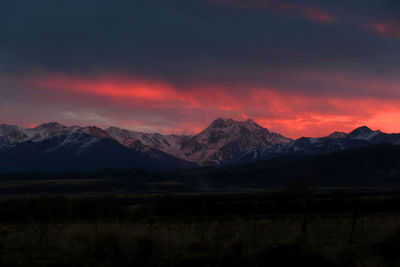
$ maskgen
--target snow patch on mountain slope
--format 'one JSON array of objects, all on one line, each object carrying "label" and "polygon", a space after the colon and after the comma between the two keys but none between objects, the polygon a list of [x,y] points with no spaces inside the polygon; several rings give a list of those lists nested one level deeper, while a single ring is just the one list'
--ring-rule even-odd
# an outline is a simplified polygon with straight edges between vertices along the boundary
[{"label": "snow patch on mountain slope", "polygon": [[[20,143],[28,141],[36,142],[40,142],[53,137],[64,135],[72,135],[76,133],[83,133],[100,138],[111,138],[105,131],[99,128],[93,126],[85,127],[74,126],[68,127],[55,122],[48,123],[42,124],[34,128],[14,128],[16,130],[6,135],[0,137],[0,147],[11,144],[16,143]],[[6,128],[10,129],[10,127],[4,127],[3,125],[2,129]]]},{"label": "snow patch on mountain slope", "polygon": [[25,129],[24,128],[17,126],[14,125],[0,124],[0,136],[4,136],[16,133],[21,131]]},{"label": "snow patch on mountain slope", "polygon": [[198,163],[202,165],[217,165],[222,162],[235,158],[239,154],[253,149],[257,147],[286,142],[290,142],[290,139],[278,134],[270,132],[257,124],[252,120],[240,121],[236,121],[232,119],[218,118],[212,122],[209,126],[198,134],[193,136],[177,135],[165,135],[145,133],[126,130],[113,127],[106,129],[106,132],[122,144],[129,147],[139,140],[143,145],[151,147],[180,158],[186,160]]},{"label": "snow patch on mountain slope", "polygon": [[49,153],[53,152],[61,148],[68,147],[68,146],[73,147],[75,148],[73,149],[78,149],[78,153],[83,151],[87,148],[99,142],[101,139],[94,136],[92,136],[82,132],[76,132],[74,133],[60,136],[63,140],[56,145],[47,150],[46,152]]},{"label": "snow patch on mountain slope", "polygon": [[335,132],[325,137],[314,138],[304,137],[294,140],[272,132],[256,123],[252,120],[240,121],[224,118],[217,118],[209,126],[198,134],[190,136],[186,135],[163,135],[156,133],[144,133],[111,127],[105,130],[92,126],[83,127],[75,126],[68,127],[55,122],[43,124],[31,129],[24,128],[2,124],[0,126],[0,147],[6,146],[27,141],[38,142],[55,137],[65,138],[56,145],[52,150],[71,145],[79,147],[83,150],[102,139],[112,139],[129,148],[160,159],[173,156],[187,161],[191,161],[201,165],[220,165],[239,161],[243,159],[250,161],[274,157],[278,155],[299,154],[310,154],[327,153],[335,151],[363,146],[370,144],[388,143],[400,145],[400,134],[387,134],[380,131],[374,131],[364,126],[356,129],[349,133]]}]

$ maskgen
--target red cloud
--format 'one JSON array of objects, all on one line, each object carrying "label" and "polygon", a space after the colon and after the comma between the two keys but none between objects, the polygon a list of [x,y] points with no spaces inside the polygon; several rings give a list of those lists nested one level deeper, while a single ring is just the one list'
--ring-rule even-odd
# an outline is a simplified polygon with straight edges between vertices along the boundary
[{"label": "red cloud", "polygon": [[[231,117],[238,119],[253,118],[257,122],[271,130],[279,132],[290,137],[311,136],[322,136],[336,130],[349,131],[358,126],[364,125],[390,132],[400,132],[400,99],[377,99],[369,97],[352,97],[329,95],[305,95],[300,87],[291,89],[243,86],[243,90],[231,90],[229,86],[201,85],[191,85],[186,88],[177,88],[166,82],[154,81],[110,75],[91,78],[47,74],[34,77],[19,77],[14,83],[33,90],[33,94],[25,100],[32,106],[34,101],[41,101],[31,112],[23,111],[18,118],[19,111],[11,110],[0,115],[0,120],[10,123],[10,118],[15,118],[11,123],[28,125],[54,120],[69,124],[96,124],[102,128],[112,125],[139,130],[167,133],[196,133],[218,116]],[[334,76],[322,77],[332,83],[358,90],[369,86],[372,91],[382,88],[398,88],[396,84],[391,84],[376,80],[367,80],[363,82],[357,79],[349,80],[345,77]],[[315,79],[315,75],[309,74],[310,79]],[[34,100],[35,95],[39,95],[38,100]],[[24,97],[20,97],[20,102],[24,101]],[[35,114],[43,108],[42,113]],[[54,112],[48,111],[54,108]]]},{"label": "red cloud", "polygon": [[376,22],[365,25],[364,28],[371,30],[383,36],[391,37],[393,38],[400,39],[400,22],[398,21],[392,21],[390,22]]},{"label": "red cloud", "polygon": [[[380,100],[371,98],[351,99],[332,97],[318,97],[295,95],[287,95],[283,96],[278,94],[263,91],[259,91],[254,94],[253,98],[256,109],[262,110],[262,106],[271,112],[257,112],[253,118],[262,125],[291,137],[312,136],[316,137],[327,135],[334,131],[343,131],[348,132],[361,125],[367,125],[372,128],[390,132],[400,132],[400,108],[396,105],[400,104],[400,100]],[[264,115],[270,113],[269,117]]]},{"label": "red cloud", "polygon": [[304,17],[312,21],[322,23],[326,23],[333,22],[334,20],[334,19],[330,14],[326,13],[323,9],[314,7],[312,8],[304,8],[303,11]]},{"label": "red cloud", "polygon": [[302,18],[306,18],[308,20],[319,23],[326,23],[333,22],[334,20],[333,16],[324,11],[322,8],[316,7],[312,7],[298,8],[293,4],[288,2],[284,3],[279,3],[275,1],[271,0],[252,0],[248,1],[240,0],[208,0],[210,3],[220,5],[226,6],[232,8],[241,10],[254,9],[268,9],[275,10],[286,13],[292,11],[290,15],[295,16]]},{"label": "red cloud", "polygon": [[158,103],[169,103],[186,102],[189,100],[185,98],[185,96],[180,94],[171,86],[165,82],[157,81],[149,81],[141,79],[127,78],[115,75],[106,75],[108,76],[92,79],[84,78],[80,77],[59,75],[51,76],[43,75],[45,76],[30,77],[26,82],[39,88],[42,88],[50,90],[60,90],[85,95],[94,95],[111,99],[115,101],[126,100],[124,101],[147,103],[147,102]]}]

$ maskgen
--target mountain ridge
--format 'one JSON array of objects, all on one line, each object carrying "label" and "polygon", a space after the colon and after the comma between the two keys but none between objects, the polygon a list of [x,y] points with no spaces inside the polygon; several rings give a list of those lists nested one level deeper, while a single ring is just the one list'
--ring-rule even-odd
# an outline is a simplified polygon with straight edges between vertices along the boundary
[{"label": "mountain ridge", "polygon": [[[378,130],[374,131],[366,126],[359,127],[348,133],[340,132],[334,132],[324,137],[303,137],[296,139],[292,139],[271,131],[259,125],[252,119],[237,121],[230,118],[217,118],[204,129],[195,135],[164,135],[157,133],[149,133],[134,131],[113,127],[102,129],[95,126],[66,126],[56,122],[43,123],[33,128],[24,128],[14,125],[0,124],[0,154],[9,149],[15,149],[19,146],[23,147],[27,141],[31,147],[41,148],[42,143],[50,139],[54,141],[61,136],[67,136],[63,142],[55,142],[53,152],[68,141],[72,149],[78,150],[82,144],[78,142],[74,144],[72,137],[83,134],[98,140],[109,140],[119,144],[121,153],[125,153],[125,148],[141,154],[144,158],[148,157],[155,164],[154,169],[205,166],[220,166],[260,161],[288,155],[305,155],[324,154],[367,146],[371,144],[389,144],[400,145],[400,134],[388,134]],[[142,168],[153,169],[150,165],[143,164]],[[131,166],[140,167],[142,165],[132,162]],[[99,150],[99,154],[108,152]],[[25,156],[21,150],[21,159]],[[71,154],[69,160],[75,160]],[[103,163],[100,167],[109,167]],[[86,146],[90,147],[89,140]]]},{"label": "mountain ridge", "polygon": [[139,140],[145,145],[149,146],[182,159],[198,163],[200,165],[219,165],[231,160],[241,154],[257,147],[278,143],[291,141],[291,139],[276,133],[273,133],[257,124],[253,120],[237,121],[227,118],[217,118],[207,127],[199,133],[191,136],[183,135],[169,135],[151,134],[132,131],[121,129],[114,127],[107,128],[106,131],[121,143],[129,146],[132,141]]},{"label": "mountain ridge", "polygon": [[109,168],[120,170],[138,168],[158,170],[183,167],[194,167],[194,165],[183,162],[173,162],[174,159],[156,159],[145,154],[128,148],[123,146],[113,139],[95,137],[82,132],[77,132],[70,134],[65,134],[54,136],[38,142],[28,141],[20,143],[16,145],[7,146],[0,149],[0,172],[65,172],[72,171],[89,172]]}]

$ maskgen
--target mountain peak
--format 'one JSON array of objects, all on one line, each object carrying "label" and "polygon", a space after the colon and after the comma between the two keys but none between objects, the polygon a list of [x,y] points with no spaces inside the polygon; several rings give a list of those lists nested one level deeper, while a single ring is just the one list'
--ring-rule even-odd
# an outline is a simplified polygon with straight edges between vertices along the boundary
[{"label": "mountain peak", "polygon": [[11,133],[23,130],[25,128],[18,127],[20,126],[4,124],[0,124],[0,136],[11,134]]},{"label": "mountain peak", "polygon": [[243,123],[247,125],[258,126],[260,126],[261,128],[261,126],[257,124],[254,120],[250,119],[248,119],[243,122]]},{"label": "mountain peak", "polygon": [[378,129],[378,131],[374,131],[369,128],[370,127],[364,126],[360,126],[362,127],[359,127],[354,130],[347,135],[347,138],[354,139],[360,139],[369,140],[373,138],[381,133]]},{"label": "mountain peak", "polygon": [[105,129],[106,131],[111,130],[123,130],[123,129],[113,126],[111,126]]},{"label": "mountain peak", "polygon": [[365,133],[372,132],[374,131],[369,128],[370,127],[364,126],[360,126],[362,127],[359,127],[352,131],[353,132],[360,132]]},{"label": "mountain peak", "polygon": [[65,128],[67,127],[57,122],[47,122],[49,123],[45,123],[40,125],[36,127],[36,129],[51,128],[57,128],[62,129],[60,128]]},{"label": "mountain peak", "polygon": [[219,129],[228,127],[235,123],[235,121],[233,119],[229,118],[223,118],[219,117],[213,121],[209,126],[208,128]]},{"label": "mountain peak", "polygon": [[11,128],[20,129],[24,129],[20,127],[15,125],[11,125],[2,123],[0,124],[0,128]]},{"label": "mountain peak", "polygon": [[82,127],[82,132],[83,132],[87,134],[91,135],[98,138],[105,138],[112,139],[112,138],[107,132],[102,129],[95,126],[87,126],[83,128]]},{"label": "mountain peak", "polygon": [[342,138],[346,136],[346,133],[337,131],[334,132],[327,136],[328,138],[337,139]]},{"label": "mountain peak", "polygon": [[219,117],[213,121],[209,126],[208,128],[216,129],[220,129],[229,127],[233,125],[237,125],[251,129],[255,128],[253,127],[259,128],[263,128],[263,127],[257,124],[254,120],[250,119],[249,119],[242,121],[238,121],[231,118],[225,118]]},{"label": "mountain peak", "polygon": [[362,127],[359,127],[355,129],[351,132],[349,134],[350,136],[362,134],[367,134],[372,132],[374,131],[369,128],[370,127],[364,126],[360,126]]}]

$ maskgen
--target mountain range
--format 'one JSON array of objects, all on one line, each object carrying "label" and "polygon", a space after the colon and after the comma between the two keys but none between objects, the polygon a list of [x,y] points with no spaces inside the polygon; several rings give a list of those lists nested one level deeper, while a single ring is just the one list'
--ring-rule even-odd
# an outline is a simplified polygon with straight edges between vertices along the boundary
[{"label": "mountain range", "polygon": [[24,128],[12,125],[0,124],[0,172],[55,172],[78,171],[95,171],[103,169],[126,169],[137,168],[151,170],[162,170],[184,168],[191,168],[199,166],[222,166],[261,161],[279,157],[324,154],[376,144],[389,144],[400,145],[400,134],[387,134],[378,130],[374,131],[365,126],[357,128],[349,133],[335,132],[325,137],[315,138],[303,137],[295,140],[270,131],[251,120],[239,121],[223,118],[217,118],[209,126],[199,133],[194,135],[163,135],[156,133],[145,133],[112,127],[104,129],[93,126],[84,127],[76,126],[68,127],[55,122],[46,123],[33,128]]}]

